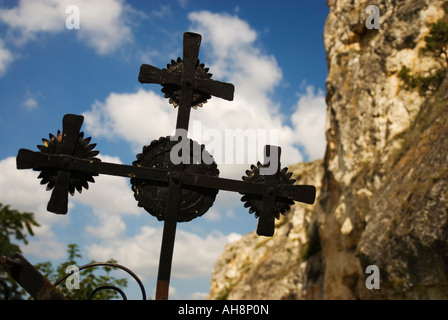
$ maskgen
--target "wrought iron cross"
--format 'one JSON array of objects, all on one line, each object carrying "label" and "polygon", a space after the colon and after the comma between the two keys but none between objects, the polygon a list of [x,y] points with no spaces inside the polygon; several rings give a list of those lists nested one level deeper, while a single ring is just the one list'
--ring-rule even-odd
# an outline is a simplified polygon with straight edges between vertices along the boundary
[{"label": "wrought iron cross", "polygon": [[[315,187],[308,185],[295,185],[287,168],[280,169],[280,147],[265,145],[265,163],[251,166],[242,181],[220,178],[217,166],[214,162],[204,161],[203,156],[212,158],[203,147],[186,137],[191,109],[200,106],[213,96],[233,101],[234,85],[212,80],[207,68],[199,62],[198,57],[201,38],[199,34],[185,32],[183,39],[183,59],[172,60],[165,70],[143,64],[138,77],[141,83],[156,83],[162,85],[162,91],[174,106],[178,106],[176,133],[174,137],[162,137],[143,147],[142,153],[138,155],[132,166],[103,162],[95,157],[99,152],[93,149],[97,144],[90,144],[90,138],[85,139],[81,130],[83,116],[68,114],[64,116],[62,133],[58,132],[57,136],[50,135],[50,140],[43,139],[43,145],[39,145],[40,153],[20,148],[17,158],[17,168],[40,171],[41,184],[47,184],[47,190],[53,190],[46,210],[59,214],[67,214],[68,193],[73,195],[76,190],[88,189],[88,182],[94,182],[93,177],[102,174],[129,177],[137,204],[164,223],[156,291],[156,299],[163,300],[168,299],[170,277],[177,222],[186,222],[202,215],[211,207],[219,190],[239,192],[246,208],[258,218],[257,235],[273,236],[275,227],[275,218],[287,211],[295,201],[313,204],[315,199]],[[178,164],[173,163],[171,158],[178,145],[183,146],[178,154],[183,161]],[[269,168],[273,174],[263,174],[263,170]],[[197,159],[200,152],[200,161],[195,164],[191,160]]]}]

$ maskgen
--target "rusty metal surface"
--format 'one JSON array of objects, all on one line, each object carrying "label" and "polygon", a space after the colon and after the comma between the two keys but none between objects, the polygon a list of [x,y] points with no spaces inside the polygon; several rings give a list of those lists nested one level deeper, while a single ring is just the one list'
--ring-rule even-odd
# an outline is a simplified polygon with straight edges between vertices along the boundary
[{"label": "rusty metal surface", "polygon": [[0,262],[15,281],[19,284],[36,300],[66,300],[66,297],[46,278],[37,270],[20,254],[16,253],[12,258],[4,256],[0,257]]}]

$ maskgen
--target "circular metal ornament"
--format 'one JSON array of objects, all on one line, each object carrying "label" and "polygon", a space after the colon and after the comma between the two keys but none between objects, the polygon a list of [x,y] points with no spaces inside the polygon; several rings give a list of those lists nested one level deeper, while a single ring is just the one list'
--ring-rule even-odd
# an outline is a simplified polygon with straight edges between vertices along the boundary
[{"label": "circular metal ornament", "polygon": [[[181,86],[174,84],[162,84],[162,89],[160,90],[164,93],[164,97],[169,99],[169,103],[173,104],[174,108],[178,106],[180,102]],[[207,100],[211,98],[211,95],[199,90],[195,89],[193,90],[191,106],[195,109],[198,107],[202,107],[204,103],[207,103]],[[213,75],[207,72],[210,70],[204,66],[206,65],[199,63],[199,59],[197,61],[194,74],[195,79],[210,79]],[[177,61],[171,60],[171,64],[167,64],[167,70],[172,73],[175,73],[181,75],[183,68],[183,60],[179,57]]]},{"label": "circular metal ornament", "polygon": [[[77,158],[85,159],[93,161],[101,161],[100,159],[95,157],[100,152],[94,149],[97,143],[90,144],[91,138],[89,137],[84,139],[84,132],[79,132],[78,141],[74,150],[73,156]],[[69,183],[69,193],[73,196],[76,190],[81,194],[83,186],[87,190],[89,187],[88,182],[95,183],[93,176],[98,176],[98,174],[93,174],[81,171],[71,171]],[[42,138],[43,145],[37,145],[38,149],[43,153],[54,154],[62,154],[62,133],[58,130],[57,137],[49,133],[49,140]],[[57,176],[59,169],[50,167],[41,169],[33,169],[41,172],[38,177],[41,181],[40,184],[47,184],[46,190],[49,191],[55,186]]]},{"label": "circular metal ornament", "polygon": [[[149,213],[154,216],[161,222],[165,219],[169,193],[168,182],[148,182],[144,180],[132,177],[130,181],[135,198],[138,202],[138,206],[142,207]],[[178,218],[177,222],[188,222],[195,218],[203,215],[212,205],[218,192],[218,189],[205,188],[183,185],[181,191]],[[170,153],[172,148],[179,142],[170,140],[170,135],[151,142],[151,144],[143,147],[143,152],[137,155],[137,160],[133,162],[133,166],[173,170],[174,165],[170,159]],[[212,156],[204,149],[204,145],[200,145],[189,138],[190,148],[190,164],[184,164],[184,172],[219,177],[219,172],[216,163],[206,164],[199,155],[195,156],[195,152],[201,151],[201,155]],[[201,159],[199,163],[192,163],[196,159]]]},{"label": "circular metal ornament", "polygon": [[[262,195],[248,194],[244,194],[241,199],[244,203],[244,207],[249,208],[249,213],[255,213],[255,217],[258,218],[260,214],[261,208],[263,204],[263,200]],[[245,181],[259,183],[264,183],[265,176],[260,174],[260,168],[265,167],[258,161],[257,166],[251,164],[251,170],[246,170],[246,176],[241,177]],[[283,214],[290,209],[290,206],[294,204],[293,200],[289,198],[284,198],[276,197],[274,208],[275,210],[275,216],[278,220],[281,212]],[[288,172],[288,168],[284,167],[278,174],[277,177],[277,181],[276,185],[289,184],[294,184],[295,179],[290,179],[293,173]]]}]

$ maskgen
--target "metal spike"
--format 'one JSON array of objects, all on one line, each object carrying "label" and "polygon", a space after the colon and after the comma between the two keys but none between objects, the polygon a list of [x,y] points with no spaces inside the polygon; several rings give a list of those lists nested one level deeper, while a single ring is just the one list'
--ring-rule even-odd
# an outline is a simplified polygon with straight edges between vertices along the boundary
[{"label": "metal spike", "polygon": [[50,181],[47,186],[46,189],[48,191],[52,189],[53,189],[54,185],[55,187],[55,183],[54,181]]},{"label": "metal spike", "polygon": [[83,144],[84,142],[87,146],[90,142],[91,140],[91,137],[86,137],[88,138],[83,139]]},{"label": "metal spike", "polygon": [[94,157],[100,153],[98,150],[94,150],[89,152],[89,157],[93,158]]},{"label": "metal spike", "polygon": [[87,145],[85,148],[87,152],[91,151],[92,150],[96,147],[97,144],[96,143],[92,143],[94,144]]},{"label": "metal spike", "polygon": [[69,193],[72,195],[70,196],[74,196],[75,190],[75,188],[73,184],[70,184],[69,187]]}]

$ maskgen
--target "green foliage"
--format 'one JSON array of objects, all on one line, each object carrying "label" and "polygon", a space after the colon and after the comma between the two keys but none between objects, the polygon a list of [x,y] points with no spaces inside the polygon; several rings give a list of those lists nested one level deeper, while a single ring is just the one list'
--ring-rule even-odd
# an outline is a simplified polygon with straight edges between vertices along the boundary
[{"label": "green foliage", "polygon": [[[34,235],[33,227],[41,226],[34,220],[34,214],[27,212],[22,213],[16,210],[11,209],[9,205],[4,205],[0,202],[0,256],[13,254],[21,251],[19,245],[11,242],[10,239],[13,238],[18,241],[28,244],[27,235]],[[8,284],[10,299],[22,299],[25,292],[4,270],[2,266],[0,266],[0,277],[5,279],[7,286]],[[0,286],[0,299],[4,298],[3,286]]]},{"label": "green foliage", "polygon": [[19,246],[10,242],[10,237],[14,237],[16,240],[21,241],[25,244],[29,243],[26,238],[27,234],[34,235],[32,228],[34,226],[40,226],[34,219],[34,214],[29,212],[21,213],[19,211],[11,209],[9,205],[4,206],[4,205],[0,203],[0,254],[3,255],[12,253],[21,252]]},{"label": "green foliage", "polygon": [[[11,255],[17,252],[22,252],[18,244],[11,242],[11,238],[28,245],[27,235],[34,236],[33,227],[41,226],[34,219],[34,214],[29,212],[22,213],[16,210],[11,209],[9,205],[4,205],[0,203],[0,256],[7,255]],[[127,279],[117,279],[111,275],[112,268],[108,267],[94,267],[80,271],[80,289],[67,290],[64,282],[57,287],[68,299],[87,299],[93,290],[103,285],[111,285],[121,289],[127,287]],[[69,244],[67,250],[67,261],[54,268],[51,262],[44,262],[34,266],[53,283],[65,275],[67,266],[72,265],[81,266],[77,263],[77,259],[82,259],[79,248],[76,244]],[[4,278],[8,287],[10,300],[23,300],[28,294],[0,267],[0,278]],[[104,300],[119,298],[119,294],[112,290],[99,290],[93,297],[93,299]],[[0,284],[0,299],[4,298],[4,287]],[[109,260],[108,263],[116,263],[116,260]]]},{"label": "green foliage", "polygon": [[446,68],[434,71],[430,75],[426,76],[418,75],[414,76],[410,74],[411,71],[409,67],[403,66],[400,71],[398,75],[405,83],[405,88],[408,90],[414,89],[418,89],[420,95],[423,96],[428,92],[435,92],[439,87],[442,82],[444,77],[446,73]]},{"label": "green foliage", "polygon": [[[111,275],[112,267],[92,267],[79,271],[79,289],[68,289],[64,281],[56,287],[69,299],[72,300],[87,300],[92,292],[98,287],[107,285],[110,286],[114,286],[120,289],[126,288],[127,284],[127,278],[116,278]],[[35,266],[40,272],[50,280],[50,282],[54,283],[67,274],[66,270],[68,266],[73,265],[80,267],[82,266],[78,264],[77,259],[82,259],[78,245],[74,244],[69,244],[67,248],[67,261],[62,263],[54,269],[51,262],[40,263]],[[91,298],[94,300],[110,300],[122,297],[114,290],[100,290]],[[111,259],[106,262],[109,263],[117,263],[116,260]]]},{"label": "green foliage", "polygon": [[420,53],[424,55],[431,56],[437,59],[441,62],[442,66],[440,69],[430,71],[429,74],[423,75],[411,75],[411,69],[406,66],[402,67],[398,75],[404,82],[406,90],[418,89],[420,95],[424,96],[429,92],[433,92],[437,90],[442,82],[446,74],[448,66],[448,55],[447,51],[448,47],[448,24],[446,20],[446,14],[442,19],[431,25],[429,35],[425,37],[426,46],[420,49]]},{"label": "green foliage", "polygon": [[444,57],[446,62],[448,63],[447,47],[448,41],[448,26],[447,22],[442,19],[437,22],[433,24],[431,24],[430,31],[429,35],[425,37],[426,46],[420,50],[424,54],[430,54],[435,57]]}]

